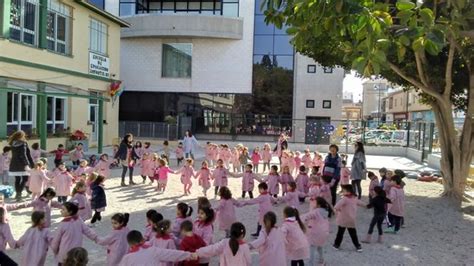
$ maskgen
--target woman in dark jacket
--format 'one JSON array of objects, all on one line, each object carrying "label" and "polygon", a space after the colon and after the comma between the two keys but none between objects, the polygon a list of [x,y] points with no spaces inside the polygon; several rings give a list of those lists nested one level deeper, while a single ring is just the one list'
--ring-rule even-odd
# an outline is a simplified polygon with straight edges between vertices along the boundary
[{"label": "woman in dark jacket", "polygon": [[134,186],[133,177],[133,172],[136,161],[139,157],[135,151],[133,144],[133,135],[129,133],[125,135],[122,141],[116,154],[114,158],[120,160],[122,167],[122,177],[121,186],[126,186],[125,181],[125,176],[128,169],[129,173],[129,184]]},{"label": "woman in dark jacket", "polygon": [[29,175],[29,171],[34,165],[33,159],[32,159],[26,138],[25,132],[20,130],[16,132],[11,135],[8,142],[11,147],[12,158],[11,158],[9,175],[15,177],[16,200],[20,202],[22,192],[28,180]]},{"label": "woman in dark jacket", "polygon": [[101,212],[106,210],[105,209],[106,205],[107,206],[106,200],[106,196],[103,184],[105,177],[104,177],[100,175],[94,181],[91,185],[91,209],[95,211],[91,221],[91,224],[93,224],[97,221],[101,221]]}]

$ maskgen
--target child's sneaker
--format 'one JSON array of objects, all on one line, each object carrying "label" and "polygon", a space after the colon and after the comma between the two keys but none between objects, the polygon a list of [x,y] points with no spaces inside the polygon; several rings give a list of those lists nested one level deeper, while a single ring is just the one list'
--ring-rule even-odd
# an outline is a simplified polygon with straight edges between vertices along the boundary
[{"label": "child's sneaker", "polygon": [[362,252],[363,250],[361,246],[359,246],[356,248],[357,252]]},{"label": "child's sneaker", "polygon": [[393,234],[397,234],[397,230],[396,232],[394,228],[388,228],[388,229],[384,231],[384,233]]}]

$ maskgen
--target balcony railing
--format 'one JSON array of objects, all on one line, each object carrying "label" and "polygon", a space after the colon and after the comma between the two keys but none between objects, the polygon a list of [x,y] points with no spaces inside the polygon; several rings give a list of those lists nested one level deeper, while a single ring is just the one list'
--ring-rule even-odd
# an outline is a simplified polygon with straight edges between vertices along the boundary
[{"label": "balcony railing", "polygon": [[175,14],[184,15],[182,14],[205,15],[216,16],[239,17],[239,0],[206,0],[194,1],[172,0],[122,0],[120,3],[119,16],[130,16],[138,14],[147,14],[151,13],[171,15]]}]

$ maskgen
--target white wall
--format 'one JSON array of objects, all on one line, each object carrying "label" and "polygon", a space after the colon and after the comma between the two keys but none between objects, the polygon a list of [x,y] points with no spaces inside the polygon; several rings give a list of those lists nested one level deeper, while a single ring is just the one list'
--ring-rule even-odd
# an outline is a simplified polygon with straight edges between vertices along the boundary
[{"label": "white wall", "polygon": [[[304,119],[308,116],[330,117],[333,120],[341,119],[342,106],[343,88],[344,70],[341,68],[337,68],[333,69],[333,73],[324,73],[323,67],[319,65],[310,58],[296,53],[295,58],[295,87],[294,92],[293,115],[294,119]],[[331,100],[331,109],[323,109],[322,106],[323,100]],[[307,73],[307,65],[316,65],[316,73]],[[315,100],[315,108],[306,108],[306,100]]]},{"label": "white wall", "polygon": [[[181,92],[232,93],[252,93],[252,72],[254,13],[254,1],[240,1],[240,17],[244,20],[242,40],[238,40],[195,38],[173,38],[169,39],[151,38],[129,38],[121,40],[121,77],[127,90],[136,91]],[[161,78],[162,44],[167,42],[188,42],[193,44],[192,61],[192,78],[188,79]]]}]

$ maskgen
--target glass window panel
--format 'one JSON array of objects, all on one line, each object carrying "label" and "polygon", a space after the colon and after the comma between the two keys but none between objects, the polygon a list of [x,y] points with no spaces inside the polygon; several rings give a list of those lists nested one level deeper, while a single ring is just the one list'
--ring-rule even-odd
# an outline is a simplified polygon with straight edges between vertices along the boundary
[{"label": "glass window panel", "polygon": [[220,2],[216,2],[215,5],[215,9],[217,10],[221,10],[221,3]]},{"label": "glass window panel", "polygon": [[13,117],[12,115],[13,121],[18,121],[18,116],[19,116],[18,112],[19,108],[18,109],[19,101],[19,96],[16,92],[14,95],[13,93]]},{"label": "glass window panel", "polygon": [[291,37],[286,35],[287,36],[275,36],[274,38],[275,44],[274,49],[274,53],[276,54],[293,55],[293,47],[290,43],[290,41]]},{"label": "glass window panel", "polygon": [[263,10],[262,12],[261,7],[262,3],[266,0],[256,0],[255,3],[255,14],[263,14]]},{"label": "glass window panel", "polygon": [[232,17],[238,17],[239,11],[239,4],[237,3],[225,3],[223,6],[222,14],[223,16]]},{"label": "glass window panel", "polygon": [[33,31],[35,30],[36,12],[36,5],[32,3],[28,2],[25,2],[25,17],[24,26],[25,28]]},{"label": "glass window panel", "polygon": [[60,98],[56,98],[55,113],[55,120],[58,121],[63,121],[64,119],[64,112],[65,100]]},{"label": "glass window panel", "polygon": [[47,19],[47,37],[51,38],[55,38],[55,13],[53,12],[48,12]]},{"label": "glass window panel", "polygon": [[62,41],[66,41],[66,18],[58,15],[57,18],[57,39]]},{"label": "glass window panel", "polygon": [[258,16],[255,16],[255,33],[256,35],[261,34],[273,34],[274,30],[274,25],[272,24],[267,25],[264,20],[265,20],[265,16],[260,15],[256,15]]},{"label": "glass window panel", "polygon": [[105,5],[105,1],[103,0],[88,0],[88,2],[101,9],[104,10]]},{"label": "glass window panel", "polygon": [[162,70],[162,77],[185,78],[191,78],[192,58],[192,44],[186,43],[172,43],[170,44],[163,44]]},{"label": "glass window panel", "polygon": [[279,56],[274,56],[273,61],[273,65],[276,66],[284,68],[289,70],[293,70],[293,56],[285,56],[277,55]]},{"label": "glass window panel", "polygon": [[174,3],[172,2],[163,2],[163,9],[172,10],[174,10]]},{"label": "glass window panel", "polygon": [[272,54],[273,52],[273,36],[255,36],[254,39],[254,54]]},{"label": "glass window panel", "polygon": [[53,115],[53,111],[54,105],[53,107],[54,102],[54,98],[52,97],[47,97],[47,121],[52,121],[54,119]]},{"label": "glass window panel", "polygon": [[34,35],[29,33],[24,32],[23,41],[24,43],[28,43],[29,44],[34,45],[35,41]]},{"label": "glass window panel", "polygon": [[120,6],[120,16],[127,16],[135,14],[135,4],[133,3],[121,3]]},{"label": "glass window panel", "polygon": [[21,31],[17,29],[10,28],[10,38],[14,40],[21,41]]},{"label": "glass window panel", "polygon": [[188,3],[186,2],[176,2],[176,11],[180,11],[187,10],[188,7],[187,6]]},{"label": "glass window panel", "polygon": [[210,10],[214,9],[214,3],[212,2],[203,2],[202,5],[202,9],[212,9]]},{"label": "glass window panel", "polygon": [[13,122],[13,112],[14,104],[13,97],[13,93],[9,92],[7,94],[8,99],[7,100],[7,122]]},{"label": "glass window panel", "polygon": [[21,0],[13,0],[11,1],[10,20],[10,24],[13,26],[21,27]]},{"label": "glass window panel", "polygon": [[32,109],[32,96],[24,95],[22,95],[21,100],[21,120],[24,121],[32,121],[32,113],[31,115]]},{"label": "glass window panel", "polygon": [[66,45],[59,43],[57,43],[57,52],[66,54],[67,53],[66,49]]},{"label": "glass window panel", "polygon": [[200,8],[200,3],[198,2],[189,2],[189,9],[192,10],[199,10]]}]

